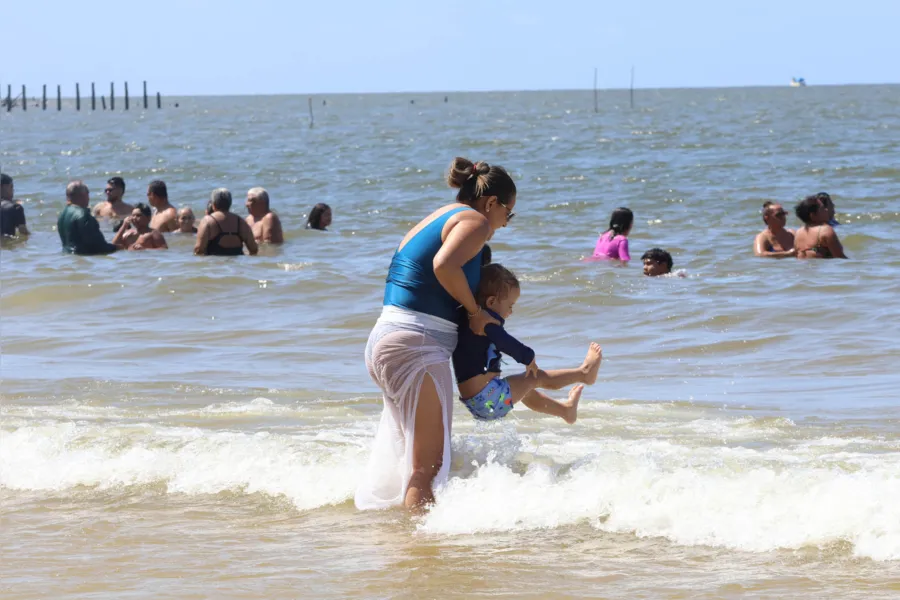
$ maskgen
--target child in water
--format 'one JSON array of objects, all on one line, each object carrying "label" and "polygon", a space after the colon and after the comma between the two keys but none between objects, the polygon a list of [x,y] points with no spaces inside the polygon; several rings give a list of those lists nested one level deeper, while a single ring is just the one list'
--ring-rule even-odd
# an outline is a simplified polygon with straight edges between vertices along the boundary
[{"label": "child in water", "polygon": [[[477,420],[492,420],[504,417],[518,401],[522,401],[530,410],[562,418],[569,424],[576,422],[578,405],[584,385],[577,385],[570,391],[567,401],[557,401],[540,392],[537,388],[557,390],[573,384],[594,384],[603,357],[599,344],[591,343],[585,361],[578,368],[548,371],[540,370],[535,363],[535,352],[504,331],[503,324],[512,315],[514,306],[520,295],[519,282],[513,273],[498,264],[483,266],[475,301],[500,323],[486,325],[484,337],[474,334],[466,323],[460,325],[458,343],[453,355],[453,364],[461,400]],[[501,379],[500,363],[504,353],[526,367],[526,372]]]},{"label": "child in water", "polygon": [[630,260],[627,237],[631,231],[634,217],[630,209],[622,207],[614,210],[610,218],[609,227],[599,238],[595,247],[593,258],[610,258],[625,261]]}]

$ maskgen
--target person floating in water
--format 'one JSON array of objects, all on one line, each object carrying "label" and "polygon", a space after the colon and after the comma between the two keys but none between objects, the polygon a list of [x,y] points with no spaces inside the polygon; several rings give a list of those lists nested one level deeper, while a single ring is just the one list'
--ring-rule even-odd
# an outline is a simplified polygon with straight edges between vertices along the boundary
[{"label": "person floating in water", "polygon": [[26,224],[25,212],[22,204],[14,199],[14,183],[12,177],[6,174],[0,174],[0,235],[5,236],[29,236],[29,231]]},{"label": "person floating in water", "polygon": [[796,256],[796,248],[794,244],[794,232],[785,227],[786,223],[787,213],[781,204],[768,201],[763,204],[762,215],[766,228],[756,236],[754,246],[754,254],[761,257],[782,258]]},{"label": "person floating in water", "polygon": [[630,260],[627,237],[632,229],[634,216],[630,209],[622,207],[614,210],[610,218],[608,229],[598,239],[592,258],[608,258],[626,261]]},{"label": "person floating in water", "polygon": [[[576,421],[579,401],[585,384],[592,385],[596,380],[602,357],[602,350],[598,344],[592,343],[583,364],[579,368],[548,371],[540,370],[536,363],[534,351],[504,331],[503,324],[512,315],[514,306],[520,295],[520,285],[514,274],[499,264],[490,264],[482,268],[480,281],[475,302],[500,324],[486,324],[483,337],[461,324],[456,348],[453,354],[453,364],[461,401],[477,420],[494,420],[504,417],[519,400],[533,411],[559,417],[571,424]],[[504,353],[526,367],[526,372],[501,379],[500,363]],[[540,392],[537,388],[557,390],[578,383],[570,392],[567,400],[558,401]]]},{"label": "person floating in water", "polygon": [[332,222],[332,211],[328,204],[322,203],[318,203],[310,211],[306,225],[306,229],[326,231],[328,226],[330,226]]},{"label": "person floating in water", "polygon": [[832,226],[828,224],[829,213],[819,195],[812,195],[807,197],[796,206],[795,211],[798,218],[804,223],[804,227],[796,232],[795,239],[798,258],[847,258],[844,252],[842,244]]},{"label": "person floating in water", "polygon": [[670,254],[666,251],[660,248],[653,248],[643,254],[641,258],[643,266],[643,274],[646,276],[656,277],[670,274],[673,266],[673,260]]},{"label": "person floating in water", "polygon": [[94,206],[92,212],[94,217],[100,219],[115,219],[127,217],[133,213],[134,207],[123,200],[126,188],[125,182],[123,178],[117,176],[108,179],[104,192],[107,200]]},{"label": "person floating in water", "polygon": [[168,249],[167,244],[162,234],[156,230],[151,229],[149,225],[151,218],[151,209],[146,203],[138,203],[130,216],[125,219],[111,242],[120,249],[137,250]]},{"label": "person floating in water", "polygon": [[836,207],[830,195],[825,192],[821,192],[815,195],[820,201],[826,212],[826,223],[833,228],[841,224],[835,218]]},{"label": "person floating in water", "polygon": [[282,244],[284,240],[282,227],[279,217],[270,208],[270,201],[268,192],[263,187],[255,187],[248,190],[246,204],[249,215],[246,220],[253,232],[255,240],[259,243]]}]

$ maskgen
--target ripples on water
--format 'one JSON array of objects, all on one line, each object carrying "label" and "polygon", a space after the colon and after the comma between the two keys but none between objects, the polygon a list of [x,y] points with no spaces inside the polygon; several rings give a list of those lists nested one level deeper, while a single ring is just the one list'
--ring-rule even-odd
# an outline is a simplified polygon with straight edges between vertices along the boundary
[{"label": "ripples on water", "polygon": [[[163,111],[0,114],[1,164],[15,178],[34,236],[2,249],[2,426],[0,492],[7,515],[2,536],[21,595],[71,587],[115,598],[126,591],[181,595],[227,584],[235,596],[292,595],[300,584],[315,597],[393,595],[417,585],[427,595],[554,592],[579,596],[779,595],[890,594],[900,573],[900,464],[898,260],[900,87],[639,91],[637,110],[627,110],[627,93],[605,92],[594,115],[590,93],[562,92],[415,96],[337,96],[316,107],[316,128],[307,127],[305,98],[187,98]],[[430,516],[410,523],[398,513],[356,513],[349,502],[378,418],[378,399],[362,365],[362,347],[377,313],[389,255],[408,227],[452,196],[441,178],[455,154],[506,165],[520,186],[516,220],[492,242],[495,258],[521,275],[523,294],[509,328],[536,348],[542,367],[577,365],[592,338],[605,346],[601,381],[587,392],[579,425],[568,427],[518,410],[503,424],[475,427],[464,411],[456,411],[454,477]],[[84,178],[99,202],[105,180],[116,173],[127,179],[127,201],[139,201],[150,178],[166,179],[173,202],[201,212],[211,188],[229,186],[241,207],[246,188],[264,185],[285,225],[287,244],[241,260],[192,257],[192,240],[169,235],[169,252],[79,258],[60,254],[54,226],[68,178]],[[764,261],[751,256],[762,201],[778,199],[790,207],[804,194],[826,190],[834,196],[849,261]],[[686,279],[645,279],[637,267],[582,261],[617,205],[634,209],[633,255],[657,245],[670,250]],[[307,210],[322,200],[335,208],[333,233],[303,231]],[[77,572],[60,565],[76,552],[85,558]]]}]

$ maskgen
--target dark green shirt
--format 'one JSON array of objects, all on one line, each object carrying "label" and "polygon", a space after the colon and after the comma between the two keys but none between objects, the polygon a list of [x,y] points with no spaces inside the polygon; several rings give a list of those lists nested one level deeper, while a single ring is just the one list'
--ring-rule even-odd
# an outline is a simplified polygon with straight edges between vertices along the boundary
[{"label": "dark green shirt", "polygon": [[72,204],[68,204],[58,218],[57,227],[61,242],[64,251],[81,255],[106,254],[114,252],[117,248],[106,241],[100,230],[99,222],[93,217],[88,209]]}]

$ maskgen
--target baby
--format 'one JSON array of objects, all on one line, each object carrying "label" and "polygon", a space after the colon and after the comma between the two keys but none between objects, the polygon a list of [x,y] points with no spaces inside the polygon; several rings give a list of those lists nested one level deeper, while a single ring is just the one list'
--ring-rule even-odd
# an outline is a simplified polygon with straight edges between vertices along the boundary
[{"label": "baby", "polygon": [[[535,352],[504,331],[503,324],[512,314],[514,306],[520,295],[519,282],[513,273],[498,264],[490,264],[483,267],[476,300],[500,325],[492,324],[486,325],[484,337],[474,334],[466,322],[460,324],[458,343],[453,355],[453,363],[461,400],[477,420],[492,420],[504,417],[520,399],[530,410],[562,418],[569,424],[576,422],[578,404],[584,385],[577,385],[570,391],[567,401],[557,401],[540,392],[537,388],[557,390],[573,384],[594,384],[603,357],[599,344],[592,343],[583,364],[579,368],[549,371],[540,370],[535,363]],[[503,353],[526,366],[526,372],[501,379],[500,364]]]}]

